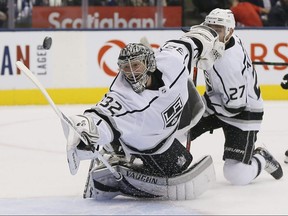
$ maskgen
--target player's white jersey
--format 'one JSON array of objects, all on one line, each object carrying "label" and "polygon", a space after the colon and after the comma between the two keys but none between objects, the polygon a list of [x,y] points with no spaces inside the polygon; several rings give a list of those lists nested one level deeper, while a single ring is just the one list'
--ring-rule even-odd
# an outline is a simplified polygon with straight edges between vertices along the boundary
[{"label": "player's white jersey", "polygon": [[104,145],[113,141],[120,141],[126,150],[131,153],[151,154],[160,153],[168,149],[172,143],[175,137],[174,133],[177,129],[184,106],[188,99],[187,81],[191,70],[192,64],[191,55],[195,56],[198,51],[194,51],[197,47],[190,38],[190,42],[179,41],[177,40],[168,42],[155,53],[157,69],[155,73],[159,73],[165,85],[156,90],[145,89],[141,94],[134,92],[129,84],[120,72],[114,80],[109,91],[102,100],[94,107],[84,112],[92,114],[94,121],[98,127],[100,133],[99,144]]},{"label": "player's white jersey", "polygon": [[241,41],[237,36],[233,35],[229,43],[226,47],[224,54],[221,58],[216,61],[212,69],[208,71],[204,71],[204,73],[206,84],[206,91],[204,95],[204,101],[206,104],[206,108],[209,113],[214,113],[222,120],[227,123],[237,127],[243,130],[259,130],[263,114],[263,102],[257,80],[257,74],[247,53]]}]

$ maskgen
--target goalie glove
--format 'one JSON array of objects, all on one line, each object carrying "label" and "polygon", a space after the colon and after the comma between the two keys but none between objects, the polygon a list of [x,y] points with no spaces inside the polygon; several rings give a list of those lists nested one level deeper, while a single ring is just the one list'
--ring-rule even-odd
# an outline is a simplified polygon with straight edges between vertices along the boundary
[{"label": "goalie glove", "polygon": [[[77,131],[76,133],[75,130],[70,127],[69,128],[68,136],[66,136],[67,140],[67,152],[72,151],[76,151],[77,157],[81,160],[96,158],[95,151],[99,151],[99,144],[98,146],[97,141],[99,138],[99,134],[98,130],[91,117],[84,115],[76,115],[74,116],[70,116],[69,118],[74,125],[74,127]],[[83,138],[86,142],[82,142],[84,141],[82,140]],[[66,134],[68,133],[64,131],[65,135]],[[82,138],[82,139],[79,136],[80,134]]]},{"label": "goalie glove", "polygon": [[192,26],[189,31],[182,29],[187,32],[182,36],[182,40],[188,39],[186,38],[192,39],[199,49],[199,56],[196,63],[196,67],[201,69],[203,70],[207,70],[211,69],[215,61],[223,55],[225,47],[224,43],[219,41],[219,36],[217,32],[213,29],[207,26],[203,25],[195,25],[197,26]]}]

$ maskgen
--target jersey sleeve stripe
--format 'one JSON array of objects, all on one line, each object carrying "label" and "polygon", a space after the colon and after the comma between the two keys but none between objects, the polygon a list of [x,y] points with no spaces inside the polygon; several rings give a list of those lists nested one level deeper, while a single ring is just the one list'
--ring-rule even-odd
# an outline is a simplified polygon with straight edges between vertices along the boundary
[{"label": "jersey sleeve stripe", "polygon": [[167,42],[171,42],[184,45],[186,47],[190,54],[190,57],[187,65],[189,73],[190,75],[191,71],[192,63],[193,52],[191,44],[184,41],[178,40],[170,40]]},{"label": "jersey sleeve stripe", "polygon": [[150,107],[150,105],[159,97],[157,96],[155,97],[151,100],[147,106],[140,110],[137,110],[127,111],[121,114],[117,115],[114,116],[119,117],[124,116],[124,115],[133,113],[138,112],[142,112],[146,110],[146,109]]},{"label": "jersey sleeve stripe", "polygon": [[172,88],[175,83],[176,83],[179,78],[184,72],[186,68],[187,67],[184,67],[177,77],[169,87],[170,88]]}]

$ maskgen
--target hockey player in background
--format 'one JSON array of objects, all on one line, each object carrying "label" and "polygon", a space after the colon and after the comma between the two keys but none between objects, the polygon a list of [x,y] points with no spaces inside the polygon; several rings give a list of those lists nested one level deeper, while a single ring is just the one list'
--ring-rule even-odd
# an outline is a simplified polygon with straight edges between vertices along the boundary
[{"label": "hockey player in background", "polygon": [[177,40],[167,41],[155,54],[152,49],[140,43],[131,43],[122,49],[118,59],[119,73],[112,83],[108,92],[100,102],[90,109],[86,110],[83,115],[75,115],[70,118],[80,134],[86,138],[89,145],[84,144],[73,130],[64,130],[67,141],[67,148],[75,152],[75,156],[80,160],[96,158],[95,151],[100,151],[103,156],[116,171],[122,174],[123,178],[118,181],[107,168],[100,161],[90,170],[84,196],[99,199],[110,199],[118,195],[126,195],[134,197],[151,198],[158,197],[164,199],[176,200],[192,199],[204,192],[215,179],[215,175],[212,160],[209,155],[192,164],[192,156],[177,138],[188,131],[201,117],[204,111],[204,105],[190,78],[191,68],[196,67],[203,69],[209,69],[224,50],[224,44],[219,42],[218,35],[214,30],[206,26],[196,26]]},{"label": "hockey player in background", "polygon": [[223,170],[225,178],[232,184],[237,185],[244,185],[248,184],[260,174],[263,169],[269,173],[276,179],[280,179],[283,175],[282,168],[275,158],[265,149],[261,147],[255,148],[255,144],[262,120],[263,114],[263,102],[257,80],[257,74],[247,53],[239,37],[234,34],[235,22],[233,14],[229,9],[216,9],[213,10],[207,15],[203,24],[212,28],[219,34],[220,41],[225,43],[225,51],[221,58],[217,59],[212,68],[204,71],[206,86],[206,90],[203,96],[203,100],[205,104],[205,112],[202,118],[190,132],[192,141],[205,132],[209,131],[212,133],[214,129],[222,128],[225,138],[223,160],[225,160]]}]

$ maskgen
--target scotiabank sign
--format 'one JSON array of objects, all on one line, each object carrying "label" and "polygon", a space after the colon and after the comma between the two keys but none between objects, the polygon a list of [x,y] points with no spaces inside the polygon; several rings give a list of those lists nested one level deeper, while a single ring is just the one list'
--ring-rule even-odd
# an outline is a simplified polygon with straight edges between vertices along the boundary
[{"label": "scotiabank sign", "polygon": [[[158,20],[157,19],[157,8],[155,7],[89,7],[88,13],[89,13],[87,20],[87,27],[91,28],[153,28],[157,27]],[[82,24],[82,11],[81,7],[33,7],[32,22],[32,28],[81,28]],[[177,6],[171,7],[163,7],[163,27],[178,27],[182,25],[182,8]]]}]

